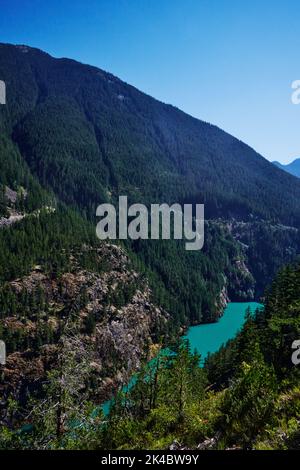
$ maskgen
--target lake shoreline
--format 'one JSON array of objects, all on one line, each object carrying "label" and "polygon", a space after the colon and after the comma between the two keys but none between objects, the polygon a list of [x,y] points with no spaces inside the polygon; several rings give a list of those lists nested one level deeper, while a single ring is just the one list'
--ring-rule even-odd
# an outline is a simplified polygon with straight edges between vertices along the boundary
[{"label": "lake shoreline", "polygon": [[[214,353],[225,343],[229,340],[234,338],[245,322],[247,308],[249,307],[253,313],[259,308],[263,308],[262,304],[255,302],[229,302],[225,308],[222,316],[216,322],[202,323],[196,325],[192,325],[188,327],[182,327],[182,333],[180,336],[181,339],[188,339],[192,350],[195,349],[201,356],[201,360],[200,364],[203,366],[207,353]],[[219,325],[223,326],[222,322],[225,323],[225,329],[221,335],[220,334],[215,337],[216,341],[212,351],[206,351],[206,347],[212,347],[208,343],[203,341],[200,348],[199,345],[204,338],[200,335],[197,334],[203,330],[206,338],[213,339],[213,336],[207,336],[207,328],[214,328]],[[100,405],[106,417],[109,414],[111,406],[115,397],[113,397]],[[134,384],[133,377],[139,372],[137,371],[132,377],[127,385],[124,386],[124,389],[130,389],[130,383]],[[167,346],[159,351],[168,350]],[[226,328],[230,323],[232,328]],[[196,336],[191,334],[191,332],[196,332]],[[231,322],[232,318],[236,320],[235,322]],[[223,321],[225,317],[226,322]],[[196,343],[200,340],[199,344]]]},{"label": "lake shoreline", "polygon": [[225,308],[222,316],[215,322],[205,323],[201,323],[197,325],[192,325],[187,328],[183,337],[184,338],[189,340],[191,348],[196,350],[201,356],[201,362],[204,361],[208,354],[212,354],[218,351],[223,344],[225,344],[236,336],[245,323],[246,313],[249,307],[252,314],[258,309],[263,307],[263,305],[257,302],[229,302]]}]

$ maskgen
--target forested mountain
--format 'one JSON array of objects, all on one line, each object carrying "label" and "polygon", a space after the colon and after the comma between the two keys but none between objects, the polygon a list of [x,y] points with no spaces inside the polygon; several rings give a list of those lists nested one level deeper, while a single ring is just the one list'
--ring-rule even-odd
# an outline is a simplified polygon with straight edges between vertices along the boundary
[{"label": "forested mountain", "polygon": [[300,182],[288,175],[284,175],[249,147],[216,127],[193,118],[172,106],[159,102],[102,70],[67,59],[55,59],[42,51],[24,46],[15,46],[0,44],[0,76],[7,84],[7,105],[1,107],[1,128],[18,146],[32,172],[44,187],[51,188],[65,202],[78,206],[92,216],[96,205],[119,194],[129,194],[134,201],[159,202],[180,201],[193,199],[206,204],[207,217],[232,215],[247,218],[252,215],[280,221],[292,225],[299,222],[300,216],[299,202]]},{"label": "forested mountain", "polygon": [[300,177],[300,159],[298,158],[296,159],[290,163],[285,165],[277,161],[274,161],[273,164],[277,166],[279,168],[295,176]]},{"label": "forested mountain", "polygon": [[[142,361],[155,357],[159,348],[174,340],[187,325],[218,320],[228,300],[249,300],[260,297],[280,267],[296,258],[300,250],[300,180],[276,168],[248,146],[214,126],[196,119],[169,105],[163,104],[102,70],[67,59],[56,59],[39,50],[28,47],[0,44],[0,79],[6,82],[7,104],[0,107],[0,337],[5,339],[8,355],[6,367],[0,366],[0,424],[4,426],[0,446],[40,447],[68,445],[87,446],[85,441],[67,442],[69,421],[86,419],[88,425],[83,428],[90,443],[94,442],[89,425],[94,426],[91,412],[119,386],[127,382],[132,372],[140,368]],[[205,203],[205,243],[202,251],[188,252],[180,240],[129,241],[104,244],[95,237],[96,207],[103,201],[116,203],[118,195],[128,195],[130,202],[153,203]],[[193,446],[198,438],[213,435],[221,407],[232,406],[231,401],[222,403],[223,388],[229,386],[225,366],[231,371],[239,370],[241,375],[232,378],[237,381],[237,395],[243,388],[243,365],[238,362],[236,343],[219,353],[227,356],[213,378],[211,368],[217,356],[211,357],[204,372],[198,368],[198,360],[185,346],[177,348],[176,365],[158,372],[161,381],[178,389],[177,374],[190,388],[185,389],[193,413],[195,397],[212,414],[203,418],[209,424],[192,432],[190,440],[180,439]],[[149,426],[157,437],[161,434],[159,420],[173,432],[159,438],[156,445],[166,445],[177,433],[177,418],[164,404],[163,389],[154,394],[156,377],[149,392],[142,377],[133,395],[133,414],[143,439],[145,428]],[[259,391],[263,374],[272,374],[265,338],[260,335],[256,347],[262,351],[253,373]],[[98,435],[96,445],[119,447],[124,444],[114,421],[110,423],[111,443]],[[32,421],[38,433],[28,437],[10,432]],[[253,438],[237,436],[235,429],[224,442],[247,446]],[[144,409],[137,397],[150,392],[151,410]],[[206,396],[207,376],[219,388],[212,397]],[[126,429],[132,425],[116,406],[115,415]],[[49,414],[41,412],[41,399],[49,401]],[[269,327],[268,318],[258,316],[255,322],[264,323],[266,332]],[[142,447],[148,439],[141,441],[134,433],[131,441]],[[53,409],[50,402],[58,398],[61,407]],[[180,397],[180,409],[183,414],[186,405]],[[168,399],[173,400],[172,390],[167,389]],[[271,400],[261,412],[269,411]],[[247,329],[256,328],[249,320]],[[202,423],[202,410],[197,420]]]},{"label": "forested mountain", "polygon": [[[219,300],[221,291],[235,299],[259,297],[274,275],[279,266],[294,259],[299,250],[299,234],[288,227],[298,227],[300,219],[300,182],[289,174],[284,174],[246,145],[213,125],[198,120],[169,105],[163,104],[102,70],[67,59],[56,59],[39,50],[24,46],[0,44],[0,78],[7,83],[7,105],[0,108],[0,122],[2,145],[11,156],[7,157],[1,152],[2,166],[14,158],[21,162],[19,172],[19,183],[4,175],[0,183],[14,189],[21,186],[28,191],[27,205],[32,199],[39,203],[41,198],[37,191],[46,191],[49,196],[79,210],[83,216],[95,222],[95,206],[104,201],[115,202],[118,196],[126,194],[132,202],[159,203],[186,202],[205,203],[205,217],[208,221],[206,229],[206,242],[203,252],[188,256],[181,243],[133,243],[128,247],[135,255],[140,268],[147,270],[154,282],[158,297],[167,308],[171,308],[180,321],[207,321],[215,318],[223,308]],[[251,243],[244,240],[250,233],[257,246],[276,247],[276,255],[266,260],[264,249],[251,253]],[[252,231],[237,233],[231,230],[231,221],[249,222]],[[34,190],[29,190],[29,185],[35,185]],[[28,185],[23,182],[26,174]]]},{"label": "forested mountain", "polygon": [[[74,380],[73,369],[76,359],[74,354],[68,354],[55,373],[49,374],[44,391],[43,401],[33,400],[29,421],[33,427],[20,433],[17,428],[3,427],[0,433],[0,448],[43,449],[149,449],[243,450],[247,449],[272,450],[300,450],[299,414],[300,410],[300,391],[299,387],[300,369],[300,350],[292,347],[295,341],[299,343],[299,316],[300,266],[287,266],[277,277],[266,299],[265,307],[258,310],[255,315],[249,313],[248,318],[241,332],[218,352],[207,359],[204,368],[199,368],[199,355],[191,351],[189,345],[184,341],[172,346],[172,353],[158,354],[153,360],[142,367],[131,389],[121,391],[115,400],[109,417],[103,415],[101,411],[88,402],[89,391],[87,378],[88,360],[80,369],[77,364],[78,377]],[[17,417],[20,410],[16,404],[11,403],[11,416]],[[65,347],[77,352],[75,338],[70,345],[65,339]],[[61,422],[57,409],[63,409],[63,418]],[[81,385],[81,393],[76,393]],[[85,380],[86,388],[81,384]]]}]

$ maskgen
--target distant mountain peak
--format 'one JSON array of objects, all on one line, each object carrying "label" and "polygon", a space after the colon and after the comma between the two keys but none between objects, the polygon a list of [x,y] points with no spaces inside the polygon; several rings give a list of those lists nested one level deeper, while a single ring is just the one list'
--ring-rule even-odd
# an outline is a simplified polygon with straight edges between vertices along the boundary
[{"label": "distant mountain peak", "polygon": [[300,177],[300,157],[299,157],[295,159],[290,163],[285,165],[277,161],[276,161],[271,162],[279,168],[295,176]]}]

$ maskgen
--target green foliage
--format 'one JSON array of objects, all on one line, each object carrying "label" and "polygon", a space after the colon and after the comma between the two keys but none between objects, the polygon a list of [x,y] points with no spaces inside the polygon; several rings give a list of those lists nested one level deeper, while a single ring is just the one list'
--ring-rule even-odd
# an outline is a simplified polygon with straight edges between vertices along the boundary
[{"label": "green foliage", "polygon": [[[7,106],[0,108],[1,139],[0,144],[0,182],[16,189],[18,185],[26,189],[28,196],[20,204],[32,209],[48,196],[42,192],[40,185],[61,201],[80,210],[85,217],[94,221],[96,206],[105,201],[116,202],[119,195],[127,194],[130,202],[205,203],[205,220],[217,218],[247,220],[263,227],[255,230],[255,242],[249,241],[248,260],[256,282],[231,282],[236,276],[235,257],[231,257],[234,241],[227,235],[213,233],[215,229],[207,228],[204,253],[187,256],[181,243],[134,243],[130,248],[137,254],[139,261],[155,278],[153,283],[157,298],[174,313],[175,323],[211,321],[217,317],[215,302],[223,285],[222,277],[231,274],[229,289],[232,300],[249,299],[254,288],[258,297],[281,265],[295,256],[300,246],[298,235],[276,233],[271,236],[266,220],[288,224],[297,228],[300,220],[300,183],[262,158],[249,147],[216,127],[193,118],[173,107],[159,102],[101,70],[65,59],[57,60],[39,50],[28,48],[26,54],[18,47],[0,44],[0,76],[11,85]],[[289,244],[289,253],[284,251]]]},{"label": "green foliage", "polygon": [[[228,232],[217,223],[209,222],[205,224],[205,244],[203,250],[191,252],[185,250],[184,241],[166,240],[138,240],[132,243],[128,242],[129,253],[138,270],[145,272],[150,283],[155,301],[171,312],[175,321],[174,326],[189,323],[213,322],[218,317],[222,308],[216,301],[225,283],[233,292],[235,283],[240,277],[234,261],[243,257],[241,251]],[[244,291],[252,285],[253,280],[249,279],[243,287]]]},{"label": "green foliage", "polygon": [[[170,331],[176,333],[180,324],[214,321],[222,308],[215,303],[225,285],[232,299],[246,299],[255,288],[257,297],[283,262],[291,261],[300,250],[298,229],[300,219],[300,182],[277,169],[244,144],[214,126],[197,120],[172,107],[158,102],[101,70],[64,59],[56,60],[38,50],[30,49],[25,55],[20,48],[0,44],[0,76],[11,85],[7,105],[0,108],[0,217],[9,215],[10,204],[25,216],[22,221],[0,230],[0,318],[15,317],[21,323],[29,319],[35,322],[38,332],[34,341],[20,328],[13,331],[5,323],[0,332],[11,352],[32,348],[36,352],[42,345],[62,341],[63,335],[61,322],[56,337],[46,320],[51,307],[41,290],[15,292],[8,283],[26,275],[37,265],[46,273],[56,279],[71,269],[73,252],[81,269],[101,270],[96,255],[97,242],[93,225],[96,206],[103,201],[116,202],[119,195],[128,194],[129,202],[204,203],[206,212],[205,246],[201,252],[187,253],[182,243],[176,241],[146,242],[139,240],[126,245],[134,266],[148,277],[156,302],[171,312]],[[287,267],[278,277],[266,298],[264,310],[249,318],[240,334],[207,360],[204,369],[199,367],[199,357],[191,352],[187,344],[181,344],[171,356],[160,355],[140,372],[132,389],[121,392],[106,423],[92,417],[89,398],[94,392],[89,369],[90,357],[85,357],[81,366],[75,354],[66,355],[49,374],[42,396],[34,397],[30,414],[25,416],[18,402],[9,401],[8,418],[10,428],[3,426],[0,432],[0,448],[166,448],[175,440],[193,448],[211,438],[214,447],[238,446],[244,448],[299,448],[299,369],[291,364],[291,343],[300,338],[299,321],[300,267]],[[129,285],[107,293],[106,306],[113,302],[119,309],[131,300],[137,286]],[[247,221],[251,228],[239,237],[240,245],[230,233],[232,219]],[[86,318],[84,333],[93,333],[96,319],[91,311]],[[66,302],[61,314],[67,318],[76,316],[76,307]],[[245,259],[255,277],[241,272],[236,265]],[[6,186],[18,193],[15,205],[9,202],[5,194]],[[20,419],[33,426],[33,433],[19,433]],[[81,306],[86,300],[84,292],[76,299]],[[156,341],[162,332],[156,331]]]},{"label": "green foliage", "polygon": [[[57,414],[52,412],[57,408],[49,406],[46,413],[39,413],[33,421],[36,430],[33,437],[16,437],[7,429],[2,430],[0,440],[2,447],[10,448],[14,438],[16,447],[41,447],[46,440],[51,448],[136,449],[155,449],[168,448],[175,441],[181,446],[222,449],[233,447],[243,449],[299,449],[299,415],[300,411],[299,368],[292,364],[290,342],[299,337],[299,294],[300,266],[289,266],[279,274],[266,298],[265,308],[260,310],[253,316],[249,313],[244,327],[237,337],[208,359],[204,368],[199,367],[199,355],[191,352],[188,342],[182,341],[170,350],[161,350],[132,380],[130,385],[119,392],[109,415],[99,426],[91,422],[84,405],[80,411],[81,395],[76,397],[77,387],[84,382],[72,375],[74,354],[64,361],[65,366],[53,371],[47,391],[48,399],[57,403],[57,391],[64,383],[64,393],[59,401],[64,411],[60,416],[69,416],[77,422],[89,422],[89,426],[81,426],[75,433],[65,424],[70,421],[65,419],[57,438]],[[89,360],[83,362],[82,374],[86,376]],[[69,378],[62,381],[62,373]],[[43,427],[38,424],[42,418]]]},{"label": "green foliage", "polygon": [[28,273],[35,264],[42,264],[46,271],[57,275],[70,267],[70,263],[69,259],[72,249],[76,249],[80,252],[84,243],[90,243],[95,245],[97,241],[91,226],[75,213],[62,207],[58,207],[56,211],[52,212],[46,208],[25,218],[15,226],[8,227],[0,229],[0,281],[6,281],[14,279]]},{"label": "green foliage", "polygon": [[[203,369],[199,368],[199,355],[191,353],[188,343],[182,342],[179,346],[176,353],[170,355],[170,351],[161,351],[156,358],[146,365],[138,375],[132,388],[128,391],[121,392],[116,400],[108,423],[108,427],[103,434],[103,440],[102,445],[108,448],[158,448],[162,445],[171,444],[172,439],[184,432],[188,435],[188,430],[192,423],[191,414],[193,406],[201,407],[201,402],[205,395],[205,388],[207,384],[206,375]],[[195,431],[199,437],[200,432],[198,427]]]},{"label": "green foliage", "polygon": [[[265,308],[260,310],[253,316],[249,313],[244,327],[238,335],[218,352],[208,358],[204,370],[198,367],[199,357],[192,355],[187,344],[182,343],[175,355],[161,356],[140,374],[133,388],[118,400],[111,417],[102,446],[112,448],[143,448],[150,449],[167,448],[174,440],[192,448],[208,440],[214,448],[271,449],[299,449],[299,415],[300,407],[299,380],[299,368],[291,362],[291,343],[300,337],[299,320],[300,307],[299,298],[300,266],[288,266],[288,267],[279,274],[266,298]],[[207,378],[211,385],[207,386]]]},{"label": "green foliage", "polygon": [[[46,192],[32,175],[26,163],[20,153],[16,145],[5,135],[1,135],[0,140],[0,182],[1,186],[0,201],[0,209],[4,204],[4,198],[3,193],[5,186],[19,193],[18,194],[16,208],[23,212],[23,211],[30,212],[43,206],[44,205],[53,205],[55,200],[55,199],[51,192]],[[25,198],[22,195],[21,188],[26,188],[27,194]],[[5,205],[9,202],[6,200]]]},{"label": "green foliage", "polygon": [[220,428],[224,433],[225,439],[227,444],[237,444],[247,448],[247,446],[251,447],[253,441],[259,432],[270,419],[271,412],[273,411],[276,396],[277,386],[276,377],[273,371],[262,362],[254,362],[250,365],[242,362],[240,370],[230,388],[226,390],[223,402],[220,409],[222,416],[220,420]]},{"label": "green foliage", "polygon": [[277,219],[293,225],[300,221],[300,184],[295,178],[281,171],[262,158],[251,148],[214,126],[193,118],[173,107],[159,102],[101,70],[66,59],[58,60],[36,49],[29,49],[25,55],[18,47],[1,44],[0,65],[1,77],[10,84],[9,102],[1,111],[1,125],[8,134],[12,133],[33,174],[37,175],[43,186],[52,189],[64,202],[74,204],[89,212],[95,205],[108,197],[108,190],[115,194],[129,194],[134,201],[147,202],[196,201],[207,204],[207,217],[226,216],[248,217],[252,215],[270,219]]}]

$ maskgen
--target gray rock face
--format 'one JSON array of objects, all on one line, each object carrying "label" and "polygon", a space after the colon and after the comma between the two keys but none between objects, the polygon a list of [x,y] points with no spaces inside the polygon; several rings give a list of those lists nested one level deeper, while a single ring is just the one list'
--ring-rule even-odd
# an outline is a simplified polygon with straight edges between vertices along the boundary
[{"label": "gray rock face", "polygon": [[[9,284],[16,294],[24,292],[31,293],[38,289],[43,291],[49,307],[48,313],[40,312],[38,322],[31,318],[21,319],[15,314],[0,320],[0,327],[13,331],[23,331],[34,340],[41,328],[48,327],[56,336],[62,329],[62,335],[69,336],[68,323],[71,314],[64,310],[65,305],[71,305],[76,314],[76,334],[83,348],[92,351],[91,367],[95,385],[92,397],[100,402],[110,397],[114,390],[128,381],[133,372],[139,368],[143,359],[151,358],[151,351],[155,346],[157,332],[162,331],[168,320],[168,314],[151,302],[151,292],[146,281],[142,281],[137,273],[130,267],[130,263],[124,251],[118,246],[103,244],[98,251],[99,263],[105,263],[107,270],[101,274],[76,268],[77,261],[75,255],[73,260],[74,268],[72,272],[64,273],[60,279],[54,279],[45,274],[41,266],[37,266],[28,276],[13,281]],[[43,381],[48,370],[56,366],[58,350],[58,341],[43,345],[35,353],[29,349],[18,351],[8,355],[6,363],[3,367],[4,379],[0,385],[0,394],[5,398],[11,394],[19,400],[25,399],[26,390]],[[132,295],[120,303],[117,294],[126,290],[131,285]],[[86,322],[91,315],[95,321],[93,331],[86,331]],[[84,289],[84,301],[81,295]]]}]

